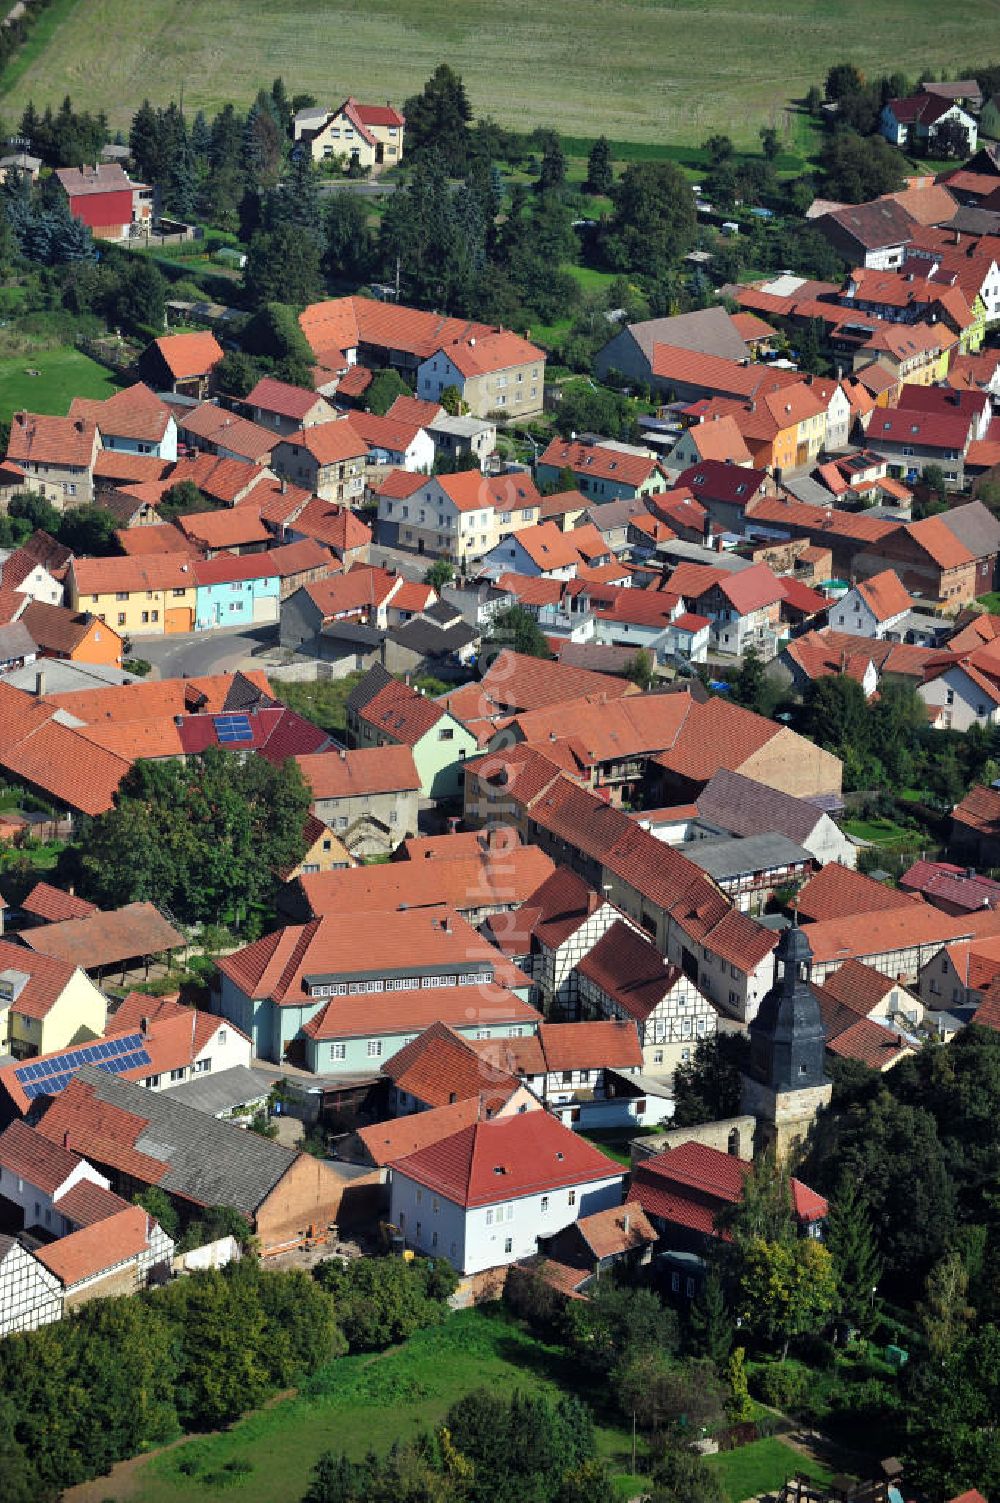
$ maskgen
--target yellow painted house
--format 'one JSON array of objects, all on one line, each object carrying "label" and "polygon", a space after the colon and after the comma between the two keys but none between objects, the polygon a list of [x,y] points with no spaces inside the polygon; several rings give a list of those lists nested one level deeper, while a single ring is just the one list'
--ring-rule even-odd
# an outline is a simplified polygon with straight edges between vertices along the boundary
[{"label": "yellow painted house", "polygon": [[901,382],[911,384],[935,385],[946,378],[951,355],[958,349],[958,337],[944,322],[907,324],[879,321],[873,335],[854,356],[853,367],[857,371],[870,364],[873,358]]},{"label": "yellow painted house", "polygon": [[197,587],[190,559],[172,552],[133,557],[81,558],[72,560],[67,581],[69,604],[75,611],[85,611],[105,622],[120,635],[159,635],[190,631],[194,629]]},{"label": "yellow painted house", "polygon": [[59,1050],[102,1035],[106,1024],[106,1002],[104,996],[82,970],[66,961],[33,952],[25,947],[0,940],[0,1051],[22,1059]]}]

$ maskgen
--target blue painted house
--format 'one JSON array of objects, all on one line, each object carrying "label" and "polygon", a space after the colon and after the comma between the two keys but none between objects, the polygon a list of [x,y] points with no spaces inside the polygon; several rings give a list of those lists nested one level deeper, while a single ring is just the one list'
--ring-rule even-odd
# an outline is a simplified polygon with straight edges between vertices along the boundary
[{"label": "blue painted house", "polygon": [[237,556],[222,553],[210,560],[199,561],[192,566],[196,587],[195,630],[206,630],[239,626],[247,627],[279,621],[280,578],[268,553]]}]

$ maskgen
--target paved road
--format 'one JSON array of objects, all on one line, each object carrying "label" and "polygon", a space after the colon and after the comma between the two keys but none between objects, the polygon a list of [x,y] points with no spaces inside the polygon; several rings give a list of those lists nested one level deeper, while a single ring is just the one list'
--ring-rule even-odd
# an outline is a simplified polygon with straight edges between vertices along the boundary
[{"label": "paved road", "polygon": [[357,180],[335,180],[318,183],[319,194],[349,193],[362,198],[375,198],[393,195],[397,190],[398,184],[391,181],[386,182]]},{"label": "paved road", "polygon": [[133,637],[131,655],[145,659],[153,665],[152,677],[164,678],[204,676],[261,665],[254,654],[262,645],[277,645],[277,626],[271,626],[249,631],[244,627],[157,637]]}]

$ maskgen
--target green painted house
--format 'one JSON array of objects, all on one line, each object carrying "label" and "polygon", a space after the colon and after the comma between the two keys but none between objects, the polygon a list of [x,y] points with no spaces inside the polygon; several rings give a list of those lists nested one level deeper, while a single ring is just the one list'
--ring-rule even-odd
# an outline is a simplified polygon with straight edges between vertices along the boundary
[{"label": "green painted house", "polygon": [[478,755],[480,748],[473,733],[443,706],[406,683],[395,678],[379,665],[374,665],[346,699],[348,744],[356,748],[390,745],[404,745],[410,747],[421,782],[421,796],[436,800],[461,798],[463,783],[463,765],[466,759]]}]

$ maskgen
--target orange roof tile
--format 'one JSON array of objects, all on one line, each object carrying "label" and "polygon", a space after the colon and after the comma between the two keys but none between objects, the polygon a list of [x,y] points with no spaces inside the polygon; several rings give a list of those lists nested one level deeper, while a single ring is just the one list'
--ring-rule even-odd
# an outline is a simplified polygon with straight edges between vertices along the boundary
[{"label": "orange roof tile", "polygon": [[94,457],[97,440],[96,426],[91,419],[54,416],[17,411],[12,416],[6,458],[22,464],[38,464],[71,467],[81,470],[88,470]]},{"label": "orange roof tile", "polygon": [[796,906],[801,919],[823,921],[893,909],[912,907],[915,901],[922,906],[922,900],[876,881],[862,873],[832,861],[812,875],[800,889],[796,898]]},{"label": "orange roof tile", "polygon": [[151,1219],[142,1207],[128,1206],[116,1214],[36,1249],[35,1256],[68,1288],[138,1258],[149,1247],[148,1232]]},{"label": "orange roof tile", "polygon": [[642,1069],[643,1057],[635,1021],[598,1021],[572,1023],[542,1023],[538,1032],[548,1071],[557,1072],[568,1070],[612,1068],[617,1069]]},{"label": "orange roof tile", "polygon": [[157,443],[162,441],[171,418],[171,411],[148,386],[140,382],[101,400],[76,397],[71,403],[68,414],[71,419],[81,417],[96,423],[103,435]]},{"label": "orange roof tile", "polygon": [[205,375],[223,358],[224,351],[212,333],[207,330],[163,336],[154,341],[156,348],[175,380],[182,380]]},{"label": "orange roof tile", "polygon": [[0,1166],[11,1174],[23,1178],[33,1187],[52,1195],[80,1165],[80,1157],[60,1144],[54,1143],[23,1121],[13,1121],[0,1136]]},{"label": "orange roof tile", "polygon": [[[403,1039],[425,1030],[435,1023],[443,1023],[457,1029],[472,1026],[524,1026],[535,1028],[541,1015],[529,1004],[520,1000],[508,986],[493,983],[477,985],[405,990],[381,995],[352,995],[329,1000],[302,1028],[306,1035],[317,1040],[370,1036],[377,1033]],[[522,987],[528,986],[528,980],[505,961],[512,978]]]},{"label": "orange roof tile", "polygon": [[55,887],[44,881],[38,881],[20,904],[22,911],[47,923],[57,923],[67,919],[84,917],[97,911],[96,905]]},{"label": "orange roof tile", "polygon": [[474,1098],[487,1116],[506,1103],[519,1087],[519,1080],[512,1073],[494,1068],[485,1060],[459,1035],[444,1023],[436,1022],[398,1052],[382,1068],[382,1074],[392,1081],[397,1091],[406,1093],[429,1108],[441,1107],[465,1099]]},{"label": "orange roof tile", "polygon": [[121,592],[174,589],[194,589],[194,581],[190,565],[183,554],[169,552],[142,556],[87,558],[75,558],[71,566],[80,597]]},{"label": "orange roof tile", "polygon": [[368,445],[346,418],[300,429],[286,437],[276,439],[275,448],[302,448],[321,466],[344,463],[348,459],[364,457],[368,452]]},{"label": "orange roof tile", "polygon": [[358,1136],[375,1164],[381,1167],[390,1166],[398,1160],[473,1124],[478,1118],[480,1107],[477,1099],[471,1096],[440,1107],[414,1113],[359,1129]]},{"label": "orange roof tile", "polygon": [[478,848],[472,855],[435,858],[431,864],[411,860],[341,871],[305,873],[296,880],[313,918],[336,912],[384,911],[430,907],[449,907],[457,910],[512,906],[523,902],[553,870],[552,860],[534,844],[496,850]]},{"label": "orange roof tile", "polygon": [[579,474],[584,474],[634,488],[639,487],[661,471],[658,460],[635,455],[604,447],[600,444],[554,438],[539,457],[538,463],[562,470],[568,468]]}]

